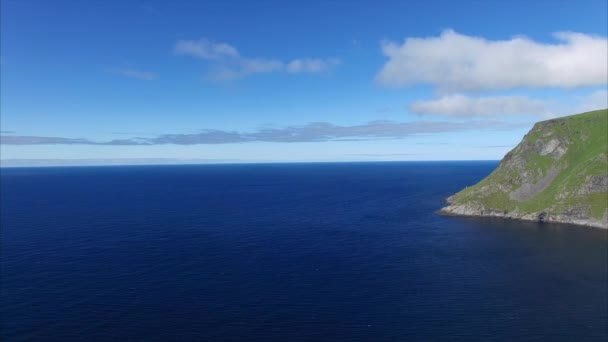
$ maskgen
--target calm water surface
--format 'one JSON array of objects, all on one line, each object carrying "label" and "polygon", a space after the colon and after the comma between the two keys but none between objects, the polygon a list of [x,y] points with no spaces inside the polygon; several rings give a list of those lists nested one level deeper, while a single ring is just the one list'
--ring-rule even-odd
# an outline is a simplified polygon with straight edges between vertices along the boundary
[{"label": "calm water surface", "polygon": [[1,296],[0,341],[474,341],[605,341],[608,337],[608,232],[569,226],[436,216],[444,197],[483,178],[496,166],[496,162],[437,162],[433,163],[372,163],[42,168],[3,169],[1,173]]}]

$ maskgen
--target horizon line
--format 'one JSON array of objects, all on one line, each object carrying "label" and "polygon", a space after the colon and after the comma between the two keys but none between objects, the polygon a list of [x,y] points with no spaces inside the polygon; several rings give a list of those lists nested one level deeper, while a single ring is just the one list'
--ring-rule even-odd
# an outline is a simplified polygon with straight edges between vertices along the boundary
[{"label": "horizon line", "polygon": [[[17,168],[47,168],[70,167],[102,167],[125,166],[201,166],[224,165],[261,165],[284,164],[336,164],[359,163],[426,163],[455,162],[498,162],[502,159],[448,159],[426,160],[360,160],[338,161],[236,161],[232,162],[228,161],[215,162],[183,163],[127,163],[123,164],[119,163],[115,164],[109,163],[93,164],[39,165],[3,165],[8,161],[17,161],[22,159],[13,159],[9,160],[0,160],[0,169]],[[29,161],[34,162],[39,160],[27,160],[23,159],[23,161]],[[78,160],[63,160],[69,162]]]}]

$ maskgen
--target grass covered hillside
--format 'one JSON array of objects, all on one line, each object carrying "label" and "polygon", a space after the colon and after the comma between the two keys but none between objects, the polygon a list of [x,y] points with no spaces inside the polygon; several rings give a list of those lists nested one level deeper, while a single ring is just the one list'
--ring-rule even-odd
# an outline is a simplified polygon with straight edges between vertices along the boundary
[{"label": "grass covered hillside", "polygon": [[460,215],[483,216],[497,216],[530,220],[561,222],[595,226],[608,228],[608,110],[604,109],[540,122],[524,137],[523,141],[505,156],[497,168],[487,177],[478,183],[461,191],[448,199],[450,205],[442,210],[443,213]]}]

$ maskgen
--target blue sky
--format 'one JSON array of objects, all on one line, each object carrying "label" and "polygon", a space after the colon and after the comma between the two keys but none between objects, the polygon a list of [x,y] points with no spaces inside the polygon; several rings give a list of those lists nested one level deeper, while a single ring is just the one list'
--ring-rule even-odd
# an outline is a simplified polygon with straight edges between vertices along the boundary
[{"label": "blue sky", "polygon": [[607,107],[607,1],[378,1],[115,1],[67,1],[1,0],[1,157],[3,161],[16,159],[79,160],[83,165],[94,159],[216,161],[264,162],[291,161],[410,160],[499,159],[516,144],[537,120]]}]

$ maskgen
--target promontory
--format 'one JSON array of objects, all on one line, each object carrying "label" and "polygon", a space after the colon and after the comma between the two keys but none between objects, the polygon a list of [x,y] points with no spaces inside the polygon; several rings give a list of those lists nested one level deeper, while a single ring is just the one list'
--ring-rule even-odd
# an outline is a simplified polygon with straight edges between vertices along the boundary
[{"label": "promontory", "polygon": [[608,228],[608,110],[604,109],[540,122],[536,123],[531,130],[515,148],[506,154],[496,169],[488,176],[476,184],[468,187],[448,198],[448,206],[440,210],[442,214],[472,216],[489,216],[543,222],[557,222],[604,228]]}]

